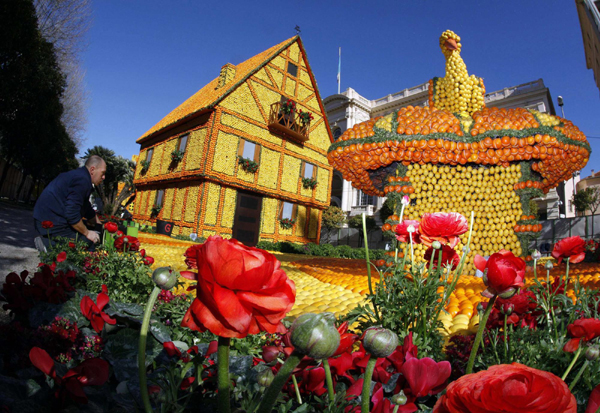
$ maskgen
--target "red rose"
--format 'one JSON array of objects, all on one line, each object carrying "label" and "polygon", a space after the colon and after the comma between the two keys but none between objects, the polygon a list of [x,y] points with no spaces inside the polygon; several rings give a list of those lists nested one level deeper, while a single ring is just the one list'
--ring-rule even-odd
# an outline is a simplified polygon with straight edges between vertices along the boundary
[{"label": "red rose", "polygon": [[558,260],[559,265],[564,258],[570,258],[569,261],[571,263],[578,263],[582,261],[585,257],[585,241],[581,237],[577,236],[566,238],[559,241],[555,244],[551,255]]},{"label": "red rose", "polygon": [[54,226],[52,221],[46,220],[47,221],[42,221],[41,224],[42,228],[47,229],[53,228],[53,226]]},{"label": "red rose", "polygon": [[136,237],[125,235],[119,236],[114,242],[114,246],[117,251],[138,251],[140,247],[140,241]]},{"label": "red rose", "polygon": [[432,242],[436,240],[445,245],[446,244],[453,248],[459,243],[459,236],[467,232],[468,228],[467,220],[462,214],[454,212],[447,213],[441,212],[436,213],[429,213],[423,214],[420,224],[419,230],[422,243],[429,247],[431,246]]},{"label": "red rose", "polygon": [[295,304],[295,285],[280,268],[280,262],[271,254],[262,250],[246,246],[235,240],[226,240],[218,236],[212,236],[197,249],[197,259],[198,273],[186,273],[186,277],[193,275],[197,281],[197,296],[184,317],[181,325],[197,331],[210,331],[218,336],[241,338],[264,331],[271,333],[286,331],[280,322]]},{"label": "red rose", "polygon": [[104,228],[110,233],[116,233],[118,230],[118,226],[116,223],[112,222],[108,222],[104,224]]},{"label": "red rose", "polygon": [[[452,270],[456,269],[460,261],[460,257],[454,249],[447,245],[443,245],[441,250],[442,252],[441,267],[445,269],[448,264],[452,264]],[[437,269],[439,258],[439,250],[434,250],[433,247],[429,247],[426,251],[424,255],[424,259],[426,263],[427,268],[429,268],[431,259],[433,253],[433,269]]]},{"label": "red rose", "polygon": [[493,254],[488,260],[477,254],[474,259],[474,263],[475,267],[484,273],[484,282],[488,288],[482,294],[487,297],[504,294],[509,296],[519,288],[524,287],[524,280],[526,264],[521,258],[517,257],[510,251],[502,250]]},{"label": "red rose", "polygon": [[446,387],[446,383],[451,373],[451,366],[448,361],[436,362],[432,359],[427,357],[420,359],[411,356],[404,363],[400,371],[407,381],[410,388],[410,394],[416,398],[423,397],[439,393]]},{"label": "red rose", "polygon": [[444,395],[437,401],[432,413],[481,413],[504,412],[518,413],[522,412],[533,413],[577,413],[577,406],[575,398],[570,392],[566,383],[552,373],[528,367],[517,363],[509,365],[495,365],[484,371],[463,376],[457,380],[449,384]]},{"label": "red rose", "polygon": [[591,393],[585,413],[596,413],[600,407],[600,384],[598,384]]},{"label": "red rose", "polygon": [[419,226],[420,222],[416,220],[404,220],[396,226],[395,233],[396,231],[396,237],[398,241],[407,243],[410,242],[410,238],[408,230],[408,227],[412,225],[415,229],[415,232],[412,233],[412,239],[413,243],[420,243]]},{"label": "red rose", "polygon": [[600,337],[600,320],[591,318],[584,319],[577,319],[574,323],[567,325],[568,336],[572,338],[563,346],[563,351],[568,352],[574,352],[579,348],[580,340],[589,341],[597,337]]}]

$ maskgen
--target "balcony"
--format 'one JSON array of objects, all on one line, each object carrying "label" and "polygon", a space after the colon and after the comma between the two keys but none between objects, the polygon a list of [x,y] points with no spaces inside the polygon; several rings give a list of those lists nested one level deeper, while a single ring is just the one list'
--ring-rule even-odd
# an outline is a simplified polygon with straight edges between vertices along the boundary
[{"label": "balcony", "polygon": [[270,110],[268,125],[270,131],[300,144],[302,144],[308,140],[309,136],[309,127],[310,123],[303,124],[295,111],[288,114],[282,112],[281,109],[282,102],[276,102],[271,105]]}]

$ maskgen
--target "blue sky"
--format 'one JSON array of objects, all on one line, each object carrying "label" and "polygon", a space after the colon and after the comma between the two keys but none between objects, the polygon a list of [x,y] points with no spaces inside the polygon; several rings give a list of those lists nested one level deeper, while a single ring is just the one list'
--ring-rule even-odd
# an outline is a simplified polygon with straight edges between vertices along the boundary
[{"label": "blue sky", "polygon": [[438,46],[438,37],[446,28],[455,31],[462,39],[462,56],[470,73],[484,78],[487,92],[543,78],[558,111],[557,96],[563,96],[565,117],[571,120],[589,137],[593,153],[581,176],[588,176],[591,169],[600,170],[600,92],[594,82],[593,72],[586,67],[581,31],[574,1],[564,0],[444,1],[440,0],[386,1],[290,1],[93,0],[93,23],[88,35],[88,47],[83,56],[88,95],[88,123],[81,152],[95,145],[103,145],[128,158],[140,151],[137,139],[173,109],[218,75],[222,64],[229,63],[237,64],[294,35],[294,27],[298,25],[322,98],[337,92],[338,47],[342,47],[341,90],[351,87],[367,98],[374,99],[426,82],[433,76],[444,76],[444,60]]}]

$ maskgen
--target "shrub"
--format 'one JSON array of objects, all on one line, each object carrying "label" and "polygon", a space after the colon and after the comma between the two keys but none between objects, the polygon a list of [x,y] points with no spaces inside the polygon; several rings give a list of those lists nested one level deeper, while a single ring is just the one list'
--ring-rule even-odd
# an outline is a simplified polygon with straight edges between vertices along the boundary
[{"label": "shrub", "polygon": [[333,229],[340,228],[342,224],[346,221],[346,215],[342,209],[336,206],[330,206],[322,213],[322,225],[329,230]]}]

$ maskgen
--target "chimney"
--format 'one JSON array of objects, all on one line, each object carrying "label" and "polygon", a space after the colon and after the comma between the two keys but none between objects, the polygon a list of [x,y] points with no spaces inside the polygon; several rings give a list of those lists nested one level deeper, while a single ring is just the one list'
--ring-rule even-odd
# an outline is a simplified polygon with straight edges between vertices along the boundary
[{"label": "chimney", "polygon": [[226,63],[221,69],[220,75],[219,77],[218,88],[220,88],[226,85],[231,81],[234,79],[236,72],[236,68],[233,64],[229,63]]}]

